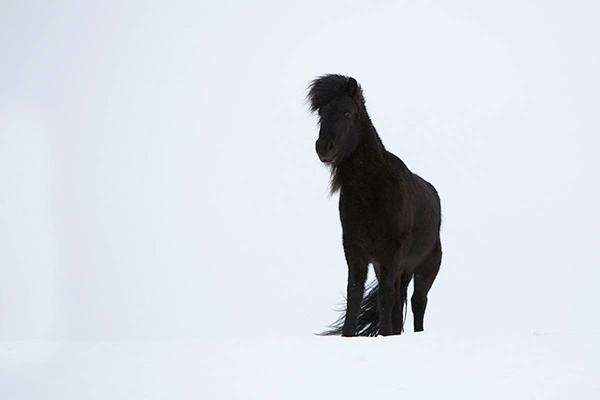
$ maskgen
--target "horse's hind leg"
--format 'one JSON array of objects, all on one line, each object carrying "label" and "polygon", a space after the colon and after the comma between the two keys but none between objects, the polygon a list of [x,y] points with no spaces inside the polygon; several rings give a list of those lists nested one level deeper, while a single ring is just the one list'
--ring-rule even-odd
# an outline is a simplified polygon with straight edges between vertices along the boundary
[{"label": "horse's hind leg", "polygon": [[403,272],[398,274],[396,281],[395,293],[396,297],[393,312],[392,318],[393,334],[401,334],[403,330],[404,320],[404,305],[406,301],[407,292],[407,288],[410,281],[413,276],[407,272]]},{"label": "horse's hind leg", "polygon": [[427,295],[437,275],[440,266],[442,253],[439,241],[433,253],[418,266],[414,274],[414,292],[411,301],[414,320],[414,331],[417,332],[423,331],[423,325],[424,315],[427,304]]}]

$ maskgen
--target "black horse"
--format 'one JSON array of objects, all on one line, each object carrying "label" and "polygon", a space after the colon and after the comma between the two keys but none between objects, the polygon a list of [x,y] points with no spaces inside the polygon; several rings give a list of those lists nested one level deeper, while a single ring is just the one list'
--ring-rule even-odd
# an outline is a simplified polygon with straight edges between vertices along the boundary
[{"label": "black horse", "polygon": [[[345,336],[369,336],[399,334],[403,331],[404,315],[408,284],[414,277],[414,292],[411,300],[415,331],[422,331],[428,293],[438,273],[442,255],[440,237],[441,212],[439,196],[432,185],[409,170],[399,158],[385,149],[368,115],[362,90],[354,78],[338,75],[326,75],[313,80],[309,86],[308,99],[312,112],[318,112],[320,129],[316,150],[320,160],[331,167],[331,191],[340,191],[339,208],[343,232],[343,245],[348,268],[348,279],[346,312],[326,334],[341,334]],[[363,300],[364,289],[369,263],[374,266],[378,284],[372,287]]]}]

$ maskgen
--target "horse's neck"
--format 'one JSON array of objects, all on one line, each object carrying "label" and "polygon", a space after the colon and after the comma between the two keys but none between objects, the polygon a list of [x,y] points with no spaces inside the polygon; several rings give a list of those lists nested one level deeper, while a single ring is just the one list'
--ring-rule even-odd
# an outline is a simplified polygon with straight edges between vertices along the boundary
[{"label": "horse's neck", "polygon": [[373,126],[369,124],[368,130],[364,131],[360,141],[352,155],[351,155],[338,167],[341,180],[341,187],[348,186],[359,188],[363,186],[367,186],[375,179],[379,180],[383,174],[387,173],[387,162],[386,151],[382,143]]}]

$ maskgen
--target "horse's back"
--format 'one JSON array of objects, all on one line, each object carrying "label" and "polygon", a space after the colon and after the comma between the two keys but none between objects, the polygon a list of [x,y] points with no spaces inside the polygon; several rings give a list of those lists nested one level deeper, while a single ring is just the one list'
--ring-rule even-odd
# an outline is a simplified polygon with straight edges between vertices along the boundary
[{"label": "horse's back", "polygon": [[412,211],[413,220],[410,237],[412,238],[411,255],[417,259],[425,257],[435,249],[439,244],[439,231],[441,223],[441,208],[439,196],[434,186],[430,183],[418,175],[411,172],[401,159],[388,152],[394,171],[399,175],[401,184],[406,186],[406,194],[409,199],[405,199],[412,204],[409,205]]},{"label": "horse's back", "polygon": [[414,196],[417,207],[420,205],[428,207],[427,209],[437,215],[440,215],[440,209],[441,209],[439,196],[434,186],[423,178],[409,170],[404,162],[392,153],[387,152],[390,161],[395,173],[400,177],[400,183],[410,188],[409,193]]},{"label": "horse's back", "polygon": [[418,175],[413,173],[412,174],[413,180],[415,187],[415,192],[417,208],[422,205],[423,211],[427,211],[432,213],[432,217],[440,222],[441,218],[441,208],[440,199],[437,191],[433,185]]}]

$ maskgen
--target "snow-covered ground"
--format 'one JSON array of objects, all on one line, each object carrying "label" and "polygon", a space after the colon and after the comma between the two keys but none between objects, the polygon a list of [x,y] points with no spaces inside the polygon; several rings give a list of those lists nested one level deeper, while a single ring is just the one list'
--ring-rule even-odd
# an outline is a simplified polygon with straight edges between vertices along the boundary
[{"label": "snow-covered ground", "polygon": [[67,342],[21,341],[0,343],[0,398],[13,400],[30,399],[234,399],[287,399],[340,398],[363,399],[407,396],[414,399],[595,399],[600,398],[600,335],[533,334],[527,335],[436,335],[424,333],[392,338],[358,339],[311,337],[216,338],[191,341],[89,341]]}]

